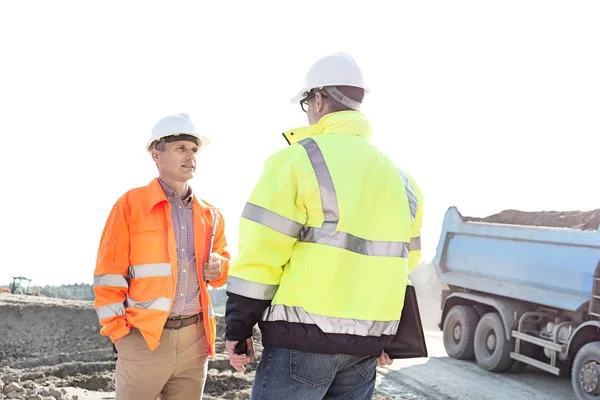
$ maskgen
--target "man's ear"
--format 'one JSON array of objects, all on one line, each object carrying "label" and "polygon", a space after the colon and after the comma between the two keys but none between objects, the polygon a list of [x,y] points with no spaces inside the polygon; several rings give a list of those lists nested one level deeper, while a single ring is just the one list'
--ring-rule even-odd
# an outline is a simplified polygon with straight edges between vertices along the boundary
[{"label": "man's ear", "polygon": [[159,151],[157,149],[153,149],[151,153],[152,154],[152,158],[154,161],[158,161],[159,157]]},{"label": "man's ear", "polygon": [[317,92],[315,95],[315,110],[316,112],[320,112],[324,109],[325,105],[325,99],[323,96],[320,92]]}]

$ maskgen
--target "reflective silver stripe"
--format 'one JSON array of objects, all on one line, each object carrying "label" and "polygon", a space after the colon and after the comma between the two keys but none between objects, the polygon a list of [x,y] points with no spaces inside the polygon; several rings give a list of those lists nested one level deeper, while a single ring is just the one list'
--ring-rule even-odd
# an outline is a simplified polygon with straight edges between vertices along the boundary
[{"label": "reflective silver stripe", "polygon": [[335,231],[339,220],[337,197],[332,179],[328,168],[326,164],[322,153],[316,142],[312,138],[308,138],[299,142],[305,149],[315,172],[320,191],[321,200],[324,217],[324,223],[322,227]]},{"label": "reflective silver stripe", "polygon": [[94,287],[100,286],[104,286],[119,287],[128,288],[128,283],[126,279],[123,275],[119,274],[104,274],[106,275],[94,276]]},{"label": "reflective silver stripe", "polygon": [[412,238],[410,244],[410,251],[422,250],[421,249],[421,240],[420,236],[418,237]]},{"label": "reflective silver stripe", "polygon": [[214,309],[212,303],[209,303],[208,316],[208,318],[213,318],[214,316]]},{"label": "reflective silver stripe", "polygon": [[251,203],[247,203],[243,211],[242,217],[251,220],[267,227],[281,233],[294,238],[298,238],[301,228],[302,230],[303,225],[269,210]]},{"label": "reflective silver stripe", "polygon": [[371,256],[377,256],[400,257],[405,258],[408,256],[409,244],[404,242],[395,242],[375,241],[362,239],[345,232],[332,232],[322,228],[307,227],[301,233],[299,241],[304,242],[321,244],[345,249],[353,252]]},{"label": "reflective silver stripe", "polygon": [[137,302],[132,299],[128,296],[127,299],[127,307],[139,308],[155,310],[165,311],[169,312],[171,304],[171,299],[167,298],[160,298],[151,301]]},{"label": "reflective silver stripe", "polygon": [[293,323],[311,324],[316,325],[325,333],[342,334],[348,334],[362,336],[374,336],[378,337],[382,335],[395,335],[399,325],[399,320],[385,321],[374,321],[332,317],[309,313],[305,311],[302,307],[294,306],[287,306],[280,304],[275,304],[267,308],[263,314],[263,321],[285,321]]},{"label": "reflective silver stripe", "polygon": [[[309,243],[316,243],[340,248],[365,255],[374,256],[407,257],[409,244],[404,242],[395,242],[375,241],[359,238],[349,233],[336,231],[339,218],[338,206],[336,193],[332,178],[321,151],[314,139],[309,138],[299,142],[305,149],[315,172],[320,192],[324,221],[321,227],[304,227],[300,232],[299,241]],[[412,191],[412,184],[409,189]]]},{"label": "reflective silver stripe", "polygon": [[413,223],[417,215],[418,210],[418,200],[415,193],[409,176],[402,170],[398,169],[402,177],[405,187],[407,195],[409,201],[409,205],[411,214],[411,219]]},{"label": "reflective silver stripe", "polygon": [[129,267],[129,278],[142,278],[157,277],[172,276],[172,265],[169,263],[157,263],[155,264],[144,264],[132,266]]},{"label": "reflective silver stripe", "polygon": [[229,275],[227,282],[227,291],[246,297],[261,300],[271,300],[274,296],[279,286],[275,285],[262,284],[249,281]]},{"label": "reflective silver stripe", "polygon": [[121,315],[125,316],[125,307],[123,303],[112,303],[105,306],[102,306],[96,309],[97,316],[99,320],[107,318]]}]

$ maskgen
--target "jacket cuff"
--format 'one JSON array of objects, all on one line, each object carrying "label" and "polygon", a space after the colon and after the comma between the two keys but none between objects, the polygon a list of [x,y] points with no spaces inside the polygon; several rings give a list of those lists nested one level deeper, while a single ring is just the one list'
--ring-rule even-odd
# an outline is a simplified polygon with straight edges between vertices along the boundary
[{"label": "jacket cuff", "polygon": [[129,334],[131,329],[129,326],[125,325],[125,326],[113,332],[109,335],[110,340],[114,343],[118,340]]},{"label": "jacket cuff", "polygon": [[237,330],[231,330],[228,326],[226,329],[225,339],[229,341],[241,341],[246,339],[252,337],[252,327],[249,332],[245,332]]}]

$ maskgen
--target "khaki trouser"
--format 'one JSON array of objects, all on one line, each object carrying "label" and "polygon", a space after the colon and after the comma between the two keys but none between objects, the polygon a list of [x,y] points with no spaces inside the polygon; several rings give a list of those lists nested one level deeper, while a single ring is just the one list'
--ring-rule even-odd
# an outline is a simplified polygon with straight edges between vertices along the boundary
[{"label": "khaki trouser", "polygon": [[165,329],[162,334],[159,347],[153,352],[148,347],[139,330],[134,328],[129,334],[115,343],[118,353],[116,369],[116,400],[193,400],[201,400],[207,375],[208,347],[204,325],[200,322],[175,330]]}]

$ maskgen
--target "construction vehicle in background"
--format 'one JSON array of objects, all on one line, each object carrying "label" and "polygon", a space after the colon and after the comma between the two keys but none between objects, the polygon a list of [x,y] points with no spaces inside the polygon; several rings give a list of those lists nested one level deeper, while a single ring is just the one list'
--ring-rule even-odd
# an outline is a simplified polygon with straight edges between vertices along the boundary
[{"label": "construction vehicle in background", "polygon": [[[12,294],[33,295],[30,289],[31,279],[24,277],[13,277],[10,286],[9,284],[10,293]],[[24,282],[27,282],[27,287],[24,286]]]},{"label": "construction vehicle in background", "polygon": [[569,376],[577,399],[600,399],[600,229],[600,210],[588,212],[549,212],[527,213],[511,210],[485,218],[463,217],[455,206],[446,211],[434,262],[438,278],[447,287],[442,293],[442,314],[439,326],[443,333],[444,345],[449,356],[462,360],[474,359],[481,368],[493,372],[522,369],[529,365],[555,375]]}]

